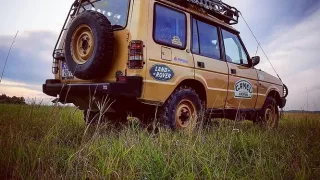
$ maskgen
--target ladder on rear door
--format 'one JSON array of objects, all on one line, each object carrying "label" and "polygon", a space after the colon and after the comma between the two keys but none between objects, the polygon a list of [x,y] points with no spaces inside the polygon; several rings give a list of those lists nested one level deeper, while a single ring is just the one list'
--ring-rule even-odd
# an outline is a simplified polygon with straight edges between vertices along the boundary
[{"label": "ladder on rear door", "polygon": [[58,61],[64,61],[65,59],[63,46],[65,46],[62,44],[65,38],[61,38],[63,37],[67,34],[64,33],[68,30],[68,27],[71,21],[74,19],[78,9],[79,5],[80,4],[76,1],[75,1],[70,8],[67,18],[66,18],[62,29],[59,35],[58,39],[56,43],[52,54],[53,60],[53,64],[58,64]]}]

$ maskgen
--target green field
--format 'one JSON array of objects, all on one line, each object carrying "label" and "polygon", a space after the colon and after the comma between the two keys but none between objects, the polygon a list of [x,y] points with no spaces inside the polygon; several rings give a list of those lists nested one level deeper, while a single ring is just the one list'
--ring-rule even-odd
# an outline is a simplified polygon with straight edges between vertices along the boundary
[{"label": "green field", "polygon": [[278,130],[274,131],[267,131],[248,122],[237,122],[221,120],[220,126],[197,130],[193,132],[172,132],[161,129],[158,135],[152,134],[141,128],[135,123],[117,130],[111,128],[107,125],[86,128],[81,111],[73,108],[30,106],[24,105],[0,105],[0,179],[318,179],[320,175],[320,114],[286,114],[281,120]]}]

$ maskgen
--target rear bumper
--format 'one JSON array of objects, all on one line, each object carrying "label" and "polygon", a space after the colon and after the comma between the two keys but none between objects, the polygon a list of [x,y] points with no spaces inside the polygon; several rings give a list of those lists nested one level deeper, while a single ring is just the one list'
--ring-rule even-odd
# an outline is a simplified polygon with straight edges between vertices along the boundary
[{"label": "rear bumper", "polygon": [[279,107],[281,108],[285,107],[287,100],[284,98],[280,98]]},{"label": "rear bumper", "polygon": [[124,82],[99,83],[91,84],[64,84],[60,82],[62,81],[56,80],[47,80],[45,84],[43,84],[43,92],[49,96],[58,97],[56,96],[65,97],[66,95],[79,96],[89,96],[89,93],[99,96],[103,96],[108,95],[116,96],[137,97],[135,98],[141,97],[143,81],[142,77],[132,76],[134,77],[126,77],[126,81]]}]

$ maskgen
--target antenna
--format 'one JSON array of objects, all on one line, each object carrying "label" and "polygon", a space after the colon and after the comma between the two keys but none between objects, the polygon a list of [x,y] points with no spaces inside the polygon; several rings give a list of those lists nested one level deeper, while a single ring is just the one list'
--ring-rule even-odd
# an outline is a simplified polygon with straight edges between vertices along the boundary
[{"label": "antenna", "polygon": [[6,66],[10,53],[14,43],[15,43],[16,38],[18,35],[19,31],[17,31],[17,32],[10,47],[9,51],[6,58],[3,70],[1,75],[0,82],[1,84],[3,76]]},{"label": "antenna", "polygon": [[[264,50],[257,38],[250,27],[247,22],[243,16],[241,12],[239,12],[239,13],[247,26],[249,29],[251,33],[255,39],[258,44],[258,47],[260,47],[263,53],[273,69],[279,79],[282,81],[282,80],[275,69],[267,55]],[[256,52],[257,54],[258,50],[258,48]]]}]

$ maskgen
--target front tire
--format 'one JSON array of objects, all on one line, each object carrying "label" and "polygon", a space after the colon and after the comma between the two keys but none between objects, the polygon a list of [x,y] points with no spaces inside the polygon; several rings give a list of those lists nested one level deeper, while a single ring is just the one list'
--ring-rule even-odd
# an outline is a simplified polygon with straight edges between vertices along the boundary
[{"label": "front tire", "polygon": [[196,127],[198,116],[202,108],[201,100],[200,99],[197,93],[193,89],[185,87],[181,87],[175,91],[169,98],[165,104],[164,103],[163,110],[162,119],[165,126],[174,130],[178,130],[193,129]]},{"label": "front tire", "polygon": [[257,122],[259,124],[263,127],[269,130],[278,128],[279,121],[280,117],[279,114],[279,110],[276,101],[273,97],[267,97],[267,98],[259,114],[259,116]]}]

